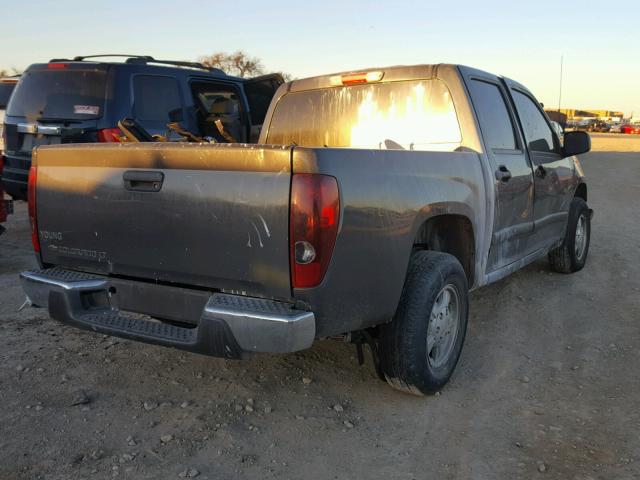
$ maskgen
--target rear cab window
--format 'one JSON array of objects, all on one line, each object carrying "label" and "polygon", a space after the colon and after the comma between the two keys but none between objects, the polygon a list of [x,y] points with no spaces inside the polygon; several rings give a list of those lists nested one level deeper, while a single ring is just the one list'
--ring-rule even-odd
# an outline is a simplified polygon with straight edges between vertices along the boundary
[{"label": "rear cab window", "polygon": [[514,150],[518,149],[514,128],[503,93],[498,85],[490,82],[476,79],[472,79],[469,84],[473,103],[477,114],[480,127],[486,146],[493,150]]},{"label": "rear cab window", "polygon": [[275,108],[266,138],[268,144],[292,144],[311,147],[340,147],[370,149],[453,151],[460,147],[462,140],[461,132],[451,95],[445,83],[437,79],[428,79],[345,86],[288,93],[281,98]]},{"label": "rear cab window", "polygon": [[23,117],[31,121],[43,119],[80,121],[101,118],[103,114],[106,94],[107,76],[106,69],[93,68],[89,66],[78,68],[73,68],[61,66],[53,67],[49,65],[32,69],[24,73],[10,100],[7,110],[7,116]]}]

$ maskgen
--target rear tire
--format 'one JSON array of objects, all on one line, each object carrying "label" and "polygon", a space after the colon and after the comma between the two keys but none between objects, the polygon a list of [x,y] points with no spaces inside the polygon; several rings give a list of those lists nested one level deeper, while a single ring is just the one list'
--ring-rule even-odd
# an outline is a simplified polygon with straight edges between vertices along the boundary
[{"label": "rear tire", "polygon": [[392,322],[381,327],[379,340],[380,366],[386,380],[395,389],[418,395],[436,393],[448,382],[458,361],[466,333],[468,317],[468,287],[465,272],[456,258],[449,254],[427,251],[418,251],[412,255],[401,298]]},{"label": "rear tire", "polygon": [[572,200],[570,208],[565,237],[561,246],[551,251],[548,256],[551,268],[555,271],[561,273],[573,273],[579,271],[584,267],[588,253],[590,241],[590,222],[591,214],[586,202],[581,198],[577,197]]}]

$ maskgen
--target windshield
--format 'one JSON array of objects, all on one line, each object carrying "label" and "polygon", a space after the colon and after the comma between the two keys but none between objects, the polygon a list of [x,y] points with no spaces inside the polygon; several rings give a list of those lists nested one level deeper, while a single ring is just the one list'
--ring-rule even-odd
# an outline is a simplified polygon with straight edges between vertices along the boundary
[{"label": "windshield", "polygon": [[461,133],[450,92],[442,81],[433,79],[361,85],[295,92],[283,96],[276,106],[267,136],[267,144],[292,144],[311,147],[345,147],[375,149],[391,149],[452,151],[459,147],[461,142]]},{"label": "windshield", "polygon": [[38,69],[25,72],[8,106],[7,115],[25,117],[31,120],[36,120],[40,118],[79,120],[98,118],[102,116],[105,100],[106,78],[106,71],[98,70],[63,69]]}]

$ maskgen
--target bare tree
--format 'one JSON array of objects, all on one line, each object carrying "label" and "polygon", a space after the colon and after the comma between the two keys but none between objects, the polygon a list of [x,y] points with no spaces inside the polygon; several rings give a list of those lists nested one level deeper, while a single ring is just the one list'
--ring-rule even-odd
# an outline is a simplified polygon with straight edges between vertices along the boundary
[{"label": "bare tree", "polygon": [[14,67],[13,66],[10,70],[8,69],[0,69],[0,77],[7,77],[12,76],[19,75],[23,73],[22,71]]},{"label": "bare tree", "polygon": [[283,78],[285,82],[289,82],[296,79],[290,74],[285,72],[278,72]]},{"label": "bare tree", "polygon": [[200,57],[198,61],[209,67],[219,68],[231,75],[242,77],[251,77],[263,74],[264,70],[261,60],[256,57],[251,57],[246,53],[242,51],[237,51],[233,53],[217,52],[210,55]]}]

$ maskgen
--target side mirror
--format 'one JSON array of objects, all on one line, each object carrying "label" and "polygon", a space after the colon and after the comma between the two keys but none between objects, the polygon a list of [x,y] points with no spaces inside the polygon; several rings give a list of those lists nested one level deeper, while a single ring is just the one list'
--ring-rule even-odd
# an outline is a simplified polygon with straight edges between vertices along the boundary
[{"label": "side mirror", "polygon": [[584,153],[589,152],[591,148],[591,140],[589,134],[583,131],[573,131],[571,132],[565,132],[564,137],[563,156],[567,157]]},{"label": "side mirror", "polygon": [[169,121],[172,123],[179,123],[183,121],[184,117],[182,108],[177,108],[168,112]]}]

